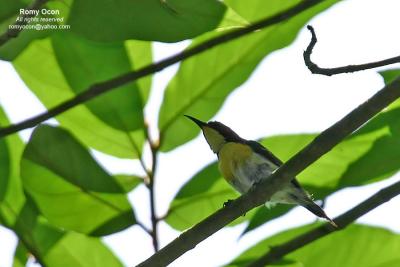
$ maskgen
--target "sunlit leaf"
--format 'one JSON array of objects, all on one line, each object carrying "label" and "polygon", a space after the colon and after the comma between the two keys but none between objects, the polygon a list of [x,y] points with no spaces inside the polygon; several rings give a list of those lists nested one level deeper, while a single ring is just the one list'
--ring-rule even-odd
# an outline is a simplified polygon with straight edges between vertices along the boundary
[{"label": "sunlit leaf", "polygon": [[[337,1],[331,0],[320,4],[283,23],[278,24],[209,50],[197,56],[184,61],[181,65],[176,75],[169,84],[165,92],[163,102],[159,114],[159,127],[161,134],[162,151],[168,151],[192,139],[199,133],[199,129],[183,116],[185,114],[192,115],[204,121],[209,120],[220,108],[229,94],[236,88],[246,81],[263,58],[271,53],[288,45],[294,40],[298,32],[308,20]],[[272,8],[274,14],[287,7],[286,1],[261,1],[265,9]],[[193,45],[198,44],[220,32],[201,36],[193,41]]]},{"label": "sunlit leaf", "polygon": [[[396,266],[400,264],[400,257],[398,253],[398,249],[400,245],[400,235],[382,228],[359,225],[351,225],[345,229],[329,235],[311,243],[285,256],[284,260],[289,260],[300,263],[300,266],[314,266],[335,267],[339,266],[348,267],[360,266],[367,267],[373,267]],[[243,253],[227,266],[245,266],[258,258],[268,251],[269,247],[276,246],[285,242],[305,232],[309,229],[316,227],[316,225],[308,225],[308,226],[297,228],[280,233],[260,242]],[[293,266],[289,264],[279,264],[279,266]]]},{"label": "sunlit leaf", "polygon": [[[62,102],[75,96],[75,95],[67,82],[57,62],[51,43],[50,39],[43,39],[45,40],[35,41],[12,63],[23,80],[29,88],[41,101],[48,108],[53,107]],[[56,117],[63,127],[68,129],[86,145],[105,153],[120,157],[129,158],[138,157],[141,151],[144,140],[144,134],[142,130],[127,133],[111,127],[92,114],[83,104]]]},{"label": "sunlit leaf", "polygon": [[123,190],[123,191],[127,193],[131,191],[143,182],[143,178],[142,178],[132,175],[118,174],[120,175],[114,175],[114,177],[117,182]]},{"label": "sunlit leaf", "polygon": [[[131,71],[131,67],[129,59],[123,43],[122,42],[110,44],[95,43],[79,37],[73,34],[69,31],[62,31],[52,36],[52,43],[57,61],[71,89],[77,94],[85,90],[93,84],[108,80],[117,76]],[[109,125],[117,129],[124,131],[131,131],[143,128],[143,121],[142,100],[138,86],[134,83],[129,83],[119,88],[85,103],[92,113]]]},{"label": "sunlit leaf", "polygon": [[[23,205],[25,200],[19,175],[20,171],[19,164],[24,146],[18,135],[11,135],[4,138],[0,139],[0,214],[3,220],[3,223],[7,225],[11,225],[15,223],[16,217]],[[0,106],[0,126],[4,126],[10,124],[2,108]]]},{"label": "sunlit leaf", "polygon": [[21,164],[21,174],[25,190],[31,195],[42,214],[53,224],[66,229],[94,235],[104,235],[119,231],[128,227],[135,223],[135,216],[122,187],[113,177],[108,174],[91,158],[89,153],[66,131],[59,128],[43,125],[36,128],[24,152]]},{"label": "sunlit leaf", "polygon": [[97,238],[91,237],[71,231],[69,232],[55,227],[48,223],[45,219],[41,217],[30,199],[28,199],[19,215],[16,224],[12,227],[27,246],[32,254],[36,257],[38,261],[42,263],[46,266],[56,266],[67,267],[71,266],[82,267],[101,267],[105,266],[116,267],[122,267],[121,263],[111,251]]}]

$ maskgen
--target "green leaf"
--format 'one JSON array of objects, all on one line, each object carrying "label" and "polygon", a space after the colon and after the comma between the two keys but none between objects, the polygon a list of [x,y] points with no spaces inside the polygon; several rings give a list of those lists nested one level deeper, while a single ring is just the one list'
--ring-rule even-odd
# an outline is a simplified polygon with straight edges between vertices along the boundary
[{"label": "green leaf", "polygon": [[0,22],[1,22],[8,19],[8,18],[12,17],[17,14],[19,14],[19,9],[25,7],[25,5],[23,1],[19,0],[0,0],[0,4],[2,8],[0,10]]},{"label": "green leaf", "polygon": [[[52,47],[50,39],[36,40],[19,56],[12,62],[20,76],[30,89],[41,101],[47,108],[51,108],[62,102],[75,96],[75,94],[70,87],[65,78],[58,64]],[[134,158],[141,154],[142,146],[144,142],[144,134],[142,130],[130,132],[121,131],[109,126],[92,114],[84,105],[80,105],[56,117],[59,122],[76,136],[86,145],[99,151],[119,157],[128,158]]]},{"label": "green leaf", "polygon": [[400,69],[393,69],[391,70],[386,70],[378,73],[384,78],[385,85],[386,84],[388,84],[393,81],[398,77],[400,76]]},{"label": "green leaf", "polygon": [[[165,92],[163,102],[159,114],[159,127],[161,135],[161,147],[163,151],[169,151],[193,139],[199,132],[198,127],[194,127],[192,123],[182,116],[185,114],[192,115],[204,121],[209,120],[220,108],[228,95],[236,88],[245,82],[263,58],[271,53],[288,45],[294,40],[298,32],[308,20],[337,1],[331,0],[322,3],[283,23],[278,24],[233,41],[224,44],[184,61],[181,65],[176,75],[169,84]],[[264,5],[266,10],[280,4],[281,9],[287,6],[286,1],[263,1],[259,5]],[[214,33],[196,38],[192,45],[201,43],[205,40],[220,33]]]},{"label": "green leaf", "polygon": [[[400,264],[400,257],[398,253],[398,249],[400,245],[400,236],[397,234],[382,228],[359,225],[351,225],[345,229],[331,234],[285,256],[285,260],[291,260],[302,264],[299,266],[350,267],[356,266],[371,267],[396,266]],[[308,226],[293,229],[280,233],[264,240],[243,253],[227,266],[243,266],[257,259],[262,255],[267,252],[269,247],[276,246],[285,242],[296,236],[297,236],[316,226],[317,225],[306,225]]]},{"label": "green leaf", "polygon": [[[68,83],[73,91],[77,94],[84,91],[93,84],[108,80],[124,73],[131,71],[131,67],[127,53],[122,42],[110,44],[97,43],[83,39],[73,34],[69,31],[62,31],[52,36],[52,43],[58,63]],[[129,83],[119,88],[85,103],[92,113],[105,122],[115,128],[124,131],[131,131],[139,129],[143,127],[143,115],[141,97],[138,87],[135,83]]]},{"label": "green leaf", "polygon": [[217,27],[227,8],[220,1],[212,0],[149,0],[145,1],[137,0],[119,0],[111,2],[104,0],[75,0],[72,7],[69,22],[71,25],[71,30],[89,39],[106,42],[133,39],[168,42],[175,42],[194,37]]},{"label": "green leaf", "polygon": [[[19,174],[20,170],[19,166],[20,160],[24,146],[18,135],[11,135],[4,138],[0,139],[0,216],[4,224],[7,226],[14,224],[16,219],[16,216],[23,207],[25,200]],[[9,125],[9,122],[2,108],[0,106],[0,126]]]},{"label": "green leaf", "polygon": [[71,266],[84,267],[100,267],[104,266],[117,267],[122,267],[121,263],[103,243],[98,238],[90,237],[74,232],[69,232],[55,227],[49,224],[43,217],[39,216],[38,212],[29,198],[18,217],[17,223],[13,227],[29,250],[46,266],[56,266],[67,267]]},{"label": "green leaf", "polygon": [[[49,266],[70,267],[72,266],[77,267],[101,267],[105,266],[110,267],[122,267],[123,265],[113,253],[97,238],[90,237],[74,232],[68,232],[59,240],[45,256],[45,261]],[[48,230],[42,232],[43,237],[48,234]]]},{"label": "green leaf", "polygon": [[25,247],[21,241],[19,241],[16,249],[14,254],[14,258],[12,267],[25,267],[27,263],[29,256],[29,252]]},{"label": "green leaf", "polygon": [[126,193],[130,192],[143,182],[143,178],[133,175],[117,174],[119,175],[114,175],[114,177],[117,182],[123,190]]},{"label": "green leaf", "polygon": [[[237,198],[240,195],[230,187],[227,182],[222,179],[219,173],[217,164],[213,163],[206,167],[197,174],[187,183],[182,187],[170,205],[166,221],[169,225],[175,229],[182,231],[189,228],[217,210],[223,207],[224,202],[228,200]],[[237,224],[251,216],[252,212],[249,213],[236,220],[233,224]]]},{"label": "green leaf", "polygon": [[136,223],[134,214],[125,194],[124,190],[114,178],[106,173],[90,156],[90,155],[67,131],[45,125],[42,125],[36,128],[24,152],[21,164],[21,174],[24,187],[34,200],[42,214],[53,224],[63,228],[93,235],[106,235],[122,230]]},{"label": "green leaf", "polygon": [[4,200],[9,181],[10,177],[10,157],[8,147],[5,139],[0,139],[0,203]]},{"label": "green leaf", "polygon": [[249,0],[245,2],[240,0],[224,0],[224,3],[231,8],[238,14],[249,22],[253,23],[266,17],[271,16],[277,13],[287,9],[299,3],[299,0],[271,0],[267,2],[262,0]]},{"label": "green leaf", "polygon": [[[129,57],[132,69],[139,69],[145,66],[150,65],[153,61],[152,51],[152,47],[151,42],[142,41],[134,40],[129,40],[124,42],[125,48]],[[137,81],[141,95],[142,99],[143,107],[146,103],[150,92],[152,81],[152,74],[142,78]]]}]

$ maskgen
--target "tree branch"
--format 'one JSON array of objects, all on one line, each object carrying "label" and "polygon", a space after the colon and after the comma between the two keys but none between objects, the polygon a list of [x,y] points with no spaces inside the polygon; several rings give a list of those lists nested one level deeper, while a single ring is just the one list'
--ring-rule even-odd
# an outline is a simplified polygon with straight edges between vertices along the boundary
[{"label": "tree branch", "polygon": [[[17,21],[13,24],[11,24],[15,27],[9,27],[4,33],[0,35],[0,46],[4,45],[6,43],[13,38],[16,38],[20,33],[23,29],[24,25],[28,24],[28,23],[27,19],[35,16],[32,14],[28,15],[23,15],[21,16],[22,20],[18,21]],[[39,10],[45,3],[49,1],[50,0],[35,0],[30,6],[25,9],[30,10]]]},{"label": "tree branch", "polygon": [[364,64],[356,65],[351,65],[333,68],[321,68],[311,60],[311,55],[314,47],[317,41],[316,35],[314,30],[312,26],[308,25],[307,28],[311,33],[312,37],[310,43],[306,49],[303,54],[305,64],[308,68],[313,74],[320,74],[328,76],[344,73],[348,73],[360,71],[388,65],[398,63],[400,63],[400,56],[398,56],[379,61]]},{"label": "tree branch", "polygon": [[278,190],[286,183],[290,182],[294,177],[330,150],[350,134],[356,130],[374,116],[381,110],[400,97],[400,77],[390,84],[386,86],[372,97],[354,110],[342,119],[316,137],[313,141],[284,164],[266,180],[261,182],[246,193],[225,207],[219,210],[185,232],[151,257],[137,266],[146,267],[166,266],[190,249],[194,248],[196,245],[251,209],[265,203]]},{"label": "tree branch", "polygon": [[400,194],[400,181],[381,190],[350,210],[336,218],[334,220],[341,228],[336,228],[332,227],[328,224],[325,224],[298,236],[278,246],[274,246],[266,253],[257,260],[250,264],[248,267],[263,267],[280,259],[284,256],[302,247],[336,231],[344,229],[348,225],[360,217],[391,199],[399,194]]},{"label": "tree branch", "polygon": [[16,124],[14,124],[4,128],[0,128],[0,138],[21,130],[33,127],[76,106],[88,101],[111,90],[138,79],[160,71],[167,67],[210,49],[216,46],[249,34],[257,30],[285,21],[310,8],[324,1],[322,0],[307,0],[301,2],[293,7],[267,18],[263,19],[256,23],[239,29],[230,31],[216,37],[196,46],[187,49],[182,52],[153,64],[148,65],[133,72],[127,73],[106,81],[92,85],[86,90],[72,98],[52,108],[45,112]]}]

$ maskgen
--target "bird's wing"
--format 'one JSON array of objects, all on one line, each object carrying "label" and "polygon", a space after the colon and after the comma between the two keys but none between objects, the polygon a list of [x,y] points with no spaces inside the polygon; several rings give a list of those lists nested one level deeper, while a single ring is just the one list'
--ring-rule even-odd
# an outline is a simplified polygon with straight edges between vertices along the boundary
[{"label": "bird's wing", "polygon": [[[253,150],[255,152],[279,167],[280,166],[284,163],[283,162],[271,152],[261,144],[255,141],[246,141],[247,145],[249,145]],[[298,181],[294,178],[291,182],[295,187],[300,189],[302,187],[301,186]]]},{"label": "bird's wing", "polygon": [[255,152],[279,167],[280,166],[284,163],[271,152],[261,144],[255,141],[246,141],[247,145],[249,145],[253,150]]}]

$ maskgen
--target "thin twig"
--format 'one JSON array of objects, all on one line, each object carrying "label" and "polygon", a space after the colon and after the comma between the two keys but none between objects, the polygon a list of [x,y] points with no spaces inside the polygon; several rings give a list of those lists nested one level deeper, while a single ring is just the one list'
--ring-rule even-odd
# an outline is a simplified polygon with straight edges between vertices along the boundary
[{"label": "thin twig", "polygon": [[153,247],[156,253],[159,249],[158,234],[158,224],[159,220],[157,216],[156,210],[155,187],[155,175],[157,168],[157,156],[159,147],[157,142],[153,141],[150,135],[149,129],[148,125],[144,125],[146,126],[146,138],[150,145],[152,160],[151,170],[150,170],[148,175],[149,179],[149,184],[148,184],[150,203],[151,220],[152,228],[150,234],[152,238]]},{"label": "thin twig", "polygon": [[344,229],[348,225],[365,214],[400,194],[400,181],[381,190],[350,210],[334,219],[335,222],[341,227],[335,228],[328,224],[325,224],[298,236],[278,246],[274,246],[266,253],[257,260],[250,264],[249,267],[262,267],[272,263],[280,259],[286,255],[302,247],[336,231]]},{"label": "thin twig", "polygon": [[[35,15],[30,12],[27,13],[29,14],[20,16],[21,19],[17,21],[13,24],[9,26],[7,30],[2,34],[0,36],[0,46],[4,45],[6,43],[12,39],[17,37],[23,29],[23,26],[28,24],[28,19],[35,16]],[[25,9],[26,10],[30,10],[38,11],[45,3],[49,1],[50,0],[35,0],[30,6]]]},{"label": "thin twig", "polygon": [[360,127],[384,108],[400,97],[400,76],[390,84],[386,86],[367,101],[355,109],[342,119],[316,137],[313,141],[284,164],[267,179],[259,183],[248,192],[208,217],[182,234],[162,249],[137,266],[144,267],[151,267],[166,266],[199,243],[213,234],[231,222],[255,207],[262,205],[278,190],[286,183],[288,183],[302,171],[339,143],[345,138]]},{"label": "thin twig", "polygon": [[311,60],[311,55],[314,47],[317,41],[316,35],[314,30],[312,26],[308,25],[307,28],[311,33],[312,37],[310,43],[306,49],[303,54],[305,64],[308,68],[313,74],[319,74],[323,75],[330,76],[338,74],[355,72],[374,68],[388,65],[398,63],[400,63],[400,56],[398,56],[374,62],[357,65],[349,65],[340,67],[332,68],[321,68]]},{"label": "thin twig", "polygon": [[0,128],[0,137],[2,137],[29,128],[33,127],[74,107],[90,100],[113,89],[121,88],[121,86],[139,79],[146,76],[160,71],[167,67],[208,50],[216,46],[238,38],[249,34],[257,30],[285,21],[310,8],[324,1],[322,0],[309,0],[301,2],[295,6],[270,17],[263,19],[256,23],[245,27],[230,31],[224,34],[218,36],[203,43],[187,49],[177,54],[160,61],[160,62],[148,65],[133,72],[127,73],[106,81],[92,85],[86,90],[72,98],[54,107],[49,109],[45,112],[16,124],[13,124],[4,128]]},{"label": "thin twig", "polygon": [[142,231],[143,229],[147,234],[151,235],[151,230],[146,227],[142,222],[136,221],[136,223],[141,229],[142,227]]}]

